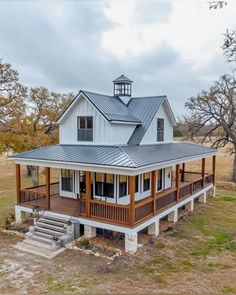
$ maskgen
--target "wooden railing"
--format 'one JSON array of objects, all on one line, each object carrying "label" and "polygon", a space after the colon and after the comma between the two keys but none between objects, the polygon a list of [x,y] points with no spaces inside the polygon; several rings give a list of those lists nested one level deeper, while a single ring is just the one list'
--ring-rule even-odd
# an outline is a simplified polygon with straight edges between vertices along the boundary
[{"label": "wooden railing", "polygon": [[177,191],[175,188],[173,189],[168,190],[168,192],[163,192],[159,194],[157,194],[156,199],[156,210],[159,210],[164,208],[170,205],[171,204],[175,203],[177,200]]},{"label": "wooden railing", "polygon": [[135,207],[135,222],[140,222],[140,220],[141,220],[148,217],[153,214],[153,198],[150,197],[138,202]]},{"label": "wooden railing", "polygon": [[179,194],[179,199],[181,199],[192,194],[192,183],[188,184],[185,184],[187,185],[180,187]]},{"label": "wooden railing", "polygon": [[[155,193],[155,195],[135,202],[134,211],[134,224],[131,225],[130,213],[130,206],[128,205],[115,204],[96,200],[90,200],[89,205],[90,206],[88,211],[86,211],[86,202],[85,198],[78,199],[78,205],[75,209],[74,216],[80,216],[89,218],[98,221],[127,226],[134,226],[155,215],[184,199],[213,182],[213,174],[206,175],[203,179],[198,173],[198,178],[184,185],[179,187],[179,189],[175,188],[171,188],[161,192]],[[20,190],[21,203],[28,205],[30,206],[33,200],[34,206],[38,206],[42,209],[45,209],[45,205],[46,193],[45,186],[39,186]],[[55,195],[59,195],[59,183],[52,183],[50,187],[50,192],[51,196]],[[70,202],[69,198],[67,202]]]},{"label": "wooden railing", "polygon": [[205,184],[213,183],[213,174],[208,174],[210,175],[205,176]]},{"label": "wooden railing", "polygon": [[[43,210],[46,208],[46,186],[44,185],[40,185],[38,186],[25,188],[20,190],[20,202],[21,204],[25,204],[29,206],[31,206],[31,203],[33,203],[33,207],[37,206],[38,207]],[[59,194],[59,182],[55,182],[55,183],[50,184],[50,196],[57,195]]]},{"label": "wooden railing", "polygon": [[129,221],[129,206],[127,205],[121,205],[109,203],[104,202],[100,201],[91,200],[90,205],[90,217],[99,219],[105,221],[110,221],[121,224],[127,224]]},{"label": "wooden railing", "polygon": [[78,198],[79,205],[77,214],[80,216],[85,216],[86,214],[86,200],[84,198],[80,198],[79,200]]}]

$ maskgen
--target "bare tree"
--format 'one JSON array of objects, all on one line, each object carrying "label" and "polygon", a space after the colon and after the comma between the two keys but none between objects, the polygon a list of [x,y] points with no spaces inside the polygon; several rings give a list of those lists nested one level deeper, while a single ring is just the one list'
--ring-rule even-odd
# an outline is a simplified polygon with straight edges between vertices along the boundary
[{"label": "bare tree", "polygon": [[232,31],[227,30],[225,34],[224,35],[225,39],[222,47],[224,51],[225,56],[226,55],[228,63],[229,62],[236,62],[236,30],[232,30]]},{"label": "bare tree", "polygon": [[209,90],[203,91],[195,97],[190,98],[185,105],[191,112],[190,117],[185,117],[185,121],[193,138],[198,137],[201,130],[207,126],[207,130],[201,140],[201,142],[211,142],[213,147],[224,147],[230,142],[232,146],[231,152],[235,154],[233,165],[233,179],[236,183],[236,107],[236,81],[234,76],[224,75],[217,81],[214,84]]},{"label": "bare tree", "polygon": [[216,9],[220,8],[220,9],[227,5],[227,1],[209,1],[208,4],[209,4],[209,8],[210,10],[212,9]]}]

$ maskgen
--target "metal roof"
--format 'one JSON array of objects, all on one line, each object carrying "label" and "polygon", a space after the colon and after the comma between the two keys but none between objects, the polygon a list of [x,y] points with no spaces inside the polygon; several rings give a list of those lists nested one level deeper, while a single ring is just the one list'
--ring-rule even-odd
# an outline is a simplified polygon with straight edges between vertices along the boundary
[{"label": "metal roof", "polygon": [[180,159],[209,154],[210,155],[216,152],[216,150],[211,148],[189,143],[166,143],[162,144],[143,145],[135,146],[106,146],[84,145],[56,145],[37,149],[13,155],[11,158],[19,160],[33,160],[40,161],[38,160],[57,162],[94,165],[101,166],[108,166],[116,168],[139,168],[151,165],[158,164]]},{"label": "metal roof", "polygon": [[115,83],[123,83],[121,82],[129,83],[133,83],[133,81],[129,79],[129,78],[122,74],[122,75],[117,78],[114,80],[112,81]]},{"label": "metal roof", "polygon": [[[104,116],[106,120],[112,122],[116,121],[129,124],[135,124],[137,125],[135,129],[128,142],[128,144],[132,145],[141,144],[142,139],[151,123],[153,118],[158,110],[163,101],[167,101],[166,96],[137,97],[132,97],[127,105],[117,96],[112,96],[95,93],[87,91],[81,90],[79,93],[63,113],[58,120],[59,123],[65,114],[71,109],[73,105],[82,95],[89,100],[92,105]],[[175,122],[175,118],[171,109],[169,103],[167,103],[168,110],[171,118],[173,117],[173,121]]]},{"label": "metal roof", "polygon": [[148,128],[152,121],[161,104],[166,97],[167,96],[156,96],[154,97],[147,97],[133,98],[129,101],[128,108],[130,112],[133,116],[137,118],[141,121],[140,125],[136,127],[128,142],[128,144],[132,145],[139,144],[141,141]]},{"label": "metal roof", "polygon": [[81,91],[98,110],[105,116],[108,121],[121,121],[123,122],[140,124],[140,120],[131,114],[128,108],[127,107],[119,97],[115,96],[111,96],[94,93],[87,91]]}]

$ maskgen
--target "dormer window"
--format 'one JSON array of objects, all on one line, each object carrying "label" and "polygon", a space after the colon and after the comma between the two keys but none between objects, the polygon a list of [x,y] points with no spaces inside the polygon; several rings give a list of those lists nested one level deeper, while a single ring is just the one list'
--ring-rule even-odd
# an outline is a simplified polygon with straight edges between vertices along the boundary
[{"label": "dormer window", "polygon": [[164,140],[164,119],[162,118],[158,118],[157,121],[157,142],[165,141]]},{"label": "dormer window", "polygon": [[86,116],[82,116],[77,118],[78,136],[78,141],[93,141],[93,118],[92,116],[84,117]]}]

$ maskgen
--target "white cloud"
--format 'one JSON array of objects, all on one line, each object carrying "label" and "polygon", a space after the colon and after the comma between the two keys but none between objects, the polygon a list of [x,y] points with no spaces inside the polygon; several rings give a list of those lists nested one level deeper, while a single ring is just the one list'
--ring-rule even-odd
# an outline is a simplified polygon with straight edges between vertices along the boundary
[{"label": "white cloud", "polygon": [[[146,7],[145,12],[148,16],[148,7],[151,6],[149,11],[152,16],[149,23],[146,17],[146,22],[141,22],[135,17],[140,11],[136,1],[112,1],[109,6],[104,7],[105,14],[110,21],[114,23],[114,27],[104,32],[102,38],[102,44],[104,49],[118,58],[123,60],[127,60],[160,48],[163,44],[168,46],[179,52],[184,62],[188,62],[192,64],[193,69],[204,67],[209,64],[216,58],[222,58],[222,51],[220,47],[222,43],[223,33],[227,28],[231,28],[234,23],[236,10],[236,1],[231,1],[224,9],[216,10],[209,10],[207,1],[201,0],[171,0],[172,7],[169,11],[169,15],[164,22],[159,22],[159,18],[158,9],[162,7],[164,1],[146,1]],[[156,21],[153,16],[155,8],[157,13]]]}]

